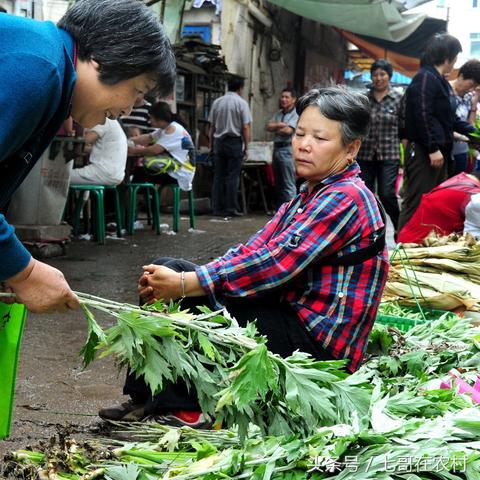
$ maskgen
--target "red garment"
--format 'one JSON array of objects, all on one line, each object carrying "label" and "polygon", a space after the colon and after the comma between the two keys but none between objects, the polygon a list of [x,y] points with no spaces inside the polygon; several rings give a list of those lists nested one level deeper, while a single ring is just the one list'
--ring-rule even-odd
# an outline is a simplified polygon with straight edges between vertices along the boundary
[{"label": "red garment", "polygon": [[400,231],[398,235],[397,241],[404,243],[421,243],[424,238],[433,230],[440,235],[447,235],[453,232],[462,232],[464,227],[465,213],[465,209],[470,201],[472,195],[480,192],[480,184],[463,172],[438,185],[428,193],[423,195],[419,206],[411,218]]}]

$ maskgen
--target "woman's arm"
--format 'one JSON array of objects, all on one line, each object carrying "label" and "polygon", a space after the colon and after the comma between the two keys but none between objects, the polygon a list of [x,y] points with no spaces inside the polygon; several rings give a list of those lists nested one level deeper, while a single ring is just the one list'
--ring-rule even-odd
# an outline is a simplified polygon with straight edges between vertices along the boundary
[{"label": "woman's arm", "polygon": [[478,104],[480,100],[480,87],[477,87],[474,92],[471,103],[471,107],[469,115],[468,120],[470,124],[475,125],[477,117],[477,112]]},{"label": "woman's arm", "polygon": [[205,295],[205,292],[201,286],[199,279],[196,272],[177,272],[167,267],[152,264],[143,267],[144,272],[139,281],[138,291],[140,296],[146,303],[150,303],[158,299],[162,299],[166,301],[175,300],[185,297],[196,297]]},{"label": "woman's arm", "polygon": [[134,142],[136,146],[137,145],[148,145],[152,144],[154,140],[153,140],[151,135],[149,134],[144,134],[142,135],[134,136],[129,138],[129,140]]},{"label": "woman's arm", "polygon": [[440,168],[444,161],[443,156],[440,151],[438,142],[435,133],[435,126],[438,122],[434,114],[434,110],[437,92],[441,87],[438,79],[428,72],[423,72],[420,78],[417,79],[416,89],[412,98],[412,104],[415,122],[415,127],[421,140],[421,144],[425,146],[430,157],[431,165],[436,168]]},{"label": "woman's arm", "polygon": [[295,216],[293,221],[289,223],[283,231],[275,232],[275,224],[268,224],[262,232],[265,242],[260,245],[240,245],[223,256],[196,269],[201,284],[204,290],[212,295],[216,292],[235,297],[251,296],[285,285],[303,272],[311,264],[338,251],[348,242],[361,235],[363,229],[356,203],[341,192],[331,192],[324,195]]},{"label": "woman's arm", "polygon": [[165,148],[158,144],[153,144],[155,145],[151,145],[143,147],[128,147],[128,156],[155,156],[160,154],[166,151]]},{"label": "woman's arm", "polygon": [[94,143],[98,140],[99,136],[94,130],[85,132],[84,137],[84,142],[85,140],[83,152],[87,154],[90,154],[92,150],[93,146]]}]

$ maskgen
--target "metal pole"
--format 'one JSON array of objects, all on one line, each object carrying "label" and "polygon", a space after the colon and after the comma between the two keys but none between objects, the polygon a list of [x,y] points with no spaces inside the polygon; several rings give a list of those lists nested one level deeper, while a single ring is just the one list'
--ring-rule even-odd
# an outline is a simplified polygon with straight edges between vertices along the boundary
[{"label": "metal pole", "polygon": [[166,4],[166,0],[162,0],[161,8],[160,13],[160,22],[162,23],[164,22],[165,10]]}]

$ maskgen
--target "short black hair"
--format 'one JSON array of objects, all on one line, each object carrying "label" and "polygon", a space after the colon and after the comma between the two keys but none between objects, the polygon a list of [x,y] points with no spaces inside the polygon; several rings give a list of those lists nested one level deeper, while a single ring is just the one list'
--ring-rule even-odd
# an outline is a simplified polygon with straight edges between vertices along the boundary
[{"label": "short black hair", "polygon": [[113,85],[145,73],[155,82],[157,95],[166,96],[172,91],[175,78],[175,59],[172,48],[162,26],[151,10],[138,0],[78,0],[58,22],[58,26],[71,34],[76,43],[78,58],[83,61],[95,60],[100,66],[99,78],[104,84]]},{"label": "short black hair", "polygon": [[149,111],[150,116],[154,117],[155,119],[164,121],[170,123],[174,120],[174,115],[171,111],[168,103],[160,101],[161,102],[157,102],[150,106]]},{"label": "short black hair", "polygon": [[241,77],[240,77],[233,76],[228,79],[228,91],[232,91],[235,92],[243,88],[245,83],[243,78]]},{"label": "short black hair", "polygon": [[7,11],[4,7],[0,6],[0,13],[7,13]]},{"label": "short black hair", "polygon": [[446,33],[437,33],[427,42],[425,50],[421,60],[421,66],[437,66],[443,64],[447,60],[451,62],[462,50],[461,44],[457,38]]},{"label": "short black hair", "polygon": [[370,72],[371,76],[373,76],[375,70],[380,69],[384,70],[388,75],[391,80],[393,73],[393,68],[391,64],[385,59],[378,59],[371,65]]},{"label": "short black hair", "polygon": [[297,101],[296,108],[299,117],[305,109],[310,106],[314,106],[318,108],[322,115],[331,120],[338,121],[340,125],[342,141],[345,146],[349,144],[357,138],[361,139],[365,138],[368,133],[371,109],[369,100],[366,95],[350,90],[343,86],[336,86],[312,89],[304,95]]},{"label": "short black hair", "polygon": [[297,95],[295,90],[291,87],[285,87],[287,88],[283,88],[281,93],[288,92],[290,93],[293,98],[297,98]]},{"label": "short black hair", "polygon": [[475,83],[480,84],[480,60],[475,59],[471,59],[466,62],[461,66],[459,70],[458,75],[462,75],[463,79],[467,80],[472,79]]}]

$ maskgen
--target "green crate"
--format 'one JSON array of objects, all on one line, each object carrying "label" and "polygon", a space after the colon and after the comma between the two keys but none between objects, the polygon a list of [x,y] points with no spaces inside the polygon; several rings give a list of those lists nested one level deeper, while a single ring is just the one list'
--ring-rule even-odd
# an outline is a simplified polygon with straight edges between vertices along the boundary
[{"label": "green crate", "polygon": [[0,302],[0,370],[1,374],[0,389],[0,439],[6,438],[10,432],[14,398],[16,374],[17,366],[22,334],[26,316],[26,310],[24,305],[16,304],[7,304]]},{"label": "green crate", "polygon": [[[437,318],[446,313],[450,313],[452,315],[456,315],[452,312],[449,312],[441,310],[431,309],[423,309],[426,320],[422,319],[414,319],[406,317],[402,317],[390,315],[386,315],[378,313],[376,317],[376,322],[385,325],[394,327],[398,329],[403,332],[407,332],[408,331],[417,325],[423,324],[427,321],[427,322]],[[418,313],[418,309],[414,308],[411,308],[412,313]]]},{"label": "green crate", "polygon": [[381,324],[394,327],[403,332],[407,332],[415,326],[426,322],[422,319],[413,319],[402,317],[387,315],[377,314],[376,321]]}]

